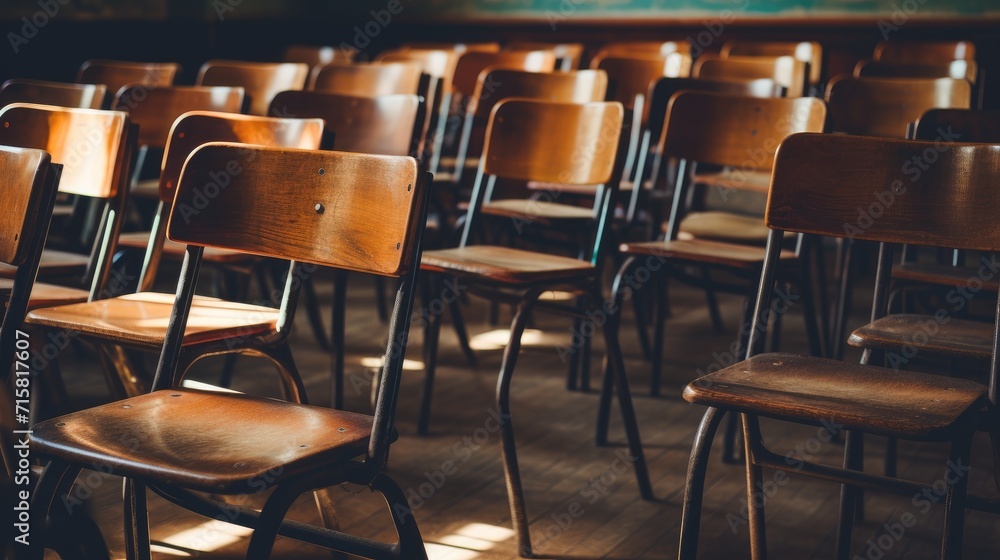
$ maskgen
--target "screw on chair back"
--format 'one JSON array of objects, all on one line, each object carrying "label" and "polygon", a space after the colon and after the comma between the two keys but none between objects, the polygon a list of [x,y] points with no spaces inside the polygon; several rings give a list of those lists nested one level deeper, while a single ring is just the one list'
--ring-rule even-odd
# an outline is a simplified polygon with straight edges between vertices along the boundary
[{"label": "screw on chair back", "polygon": [[248,62],[223,60],[210,60],[202,65],[195,84],[201,86],[224,86],[243,87],[250,100],[250,114],[264,116],[272,99],[277,93],[287,90],[300,90],[305,87],[309,72],[309,66],[303,63],[292,62],[278,63]]},{"label": "screw on chair back", "polygon": [[583,43],[554,43],[519,41],[509,43],[504,46],[504,50],[515,51],[551,50],[556,58],[556,66],[559,71],[571,71],[579,69],[584,49]]},{"label": "screw on chair back", "polygon": [[46,150],[55,162],[63,165],[59,186],[59,192],[102,200],[103,231],[98,231],[83,278],[90,281],[90,299],[94,298],[104,290],[111,274],[112,257],[124,217],[128,194],[127,183],[134,154],[136,133],[131,125],[127,114],[123,112],[86,109],[77,109],[22,103],[17,103],[0,108],[0,144]]},{"label": "screw on chair back", "polygon": [[101,109],[106,93],[106,86],[102,84],[78,84],[22,79],[9,79],[0,86],[0,107],[13,103],[23,102],[77,108]]},{"label": "screw on chair back", "polygon": [[164,149],[173,122],[182,114],[193,111],[204,111],[240,113],[244,106],[245,94],[243,87],[213,86],[185,86],[148,88],[143,86],[129,86],[121,90],[116,98],[114,106],[116,110],[127,111],[132,122],[139,125],[138,145],[142,147]]},{"label": "screw on chair back", "polygon": [[133,62],[128,61],[91,59],[84,62],[78,71],[76,81],[80,83],[91,84],[104,84],[107,89],[107,105],[123,86],[133,84],[140,84],[147,87],[167,86],[172,85],[181,68],[179,64],[166,62],[162,63]]},{"label": "screw on chair back", "polygon": [[324,143],[328,148],[340,151],[389,155],[408,155],[421,152],[421,134],[419,114],[422,108],[420,98],[413,94],[380,95],[376,97],[360,97],[312,91],[287,91],[278,94],[272,102],[271,113],[276,114],[293,115],[299,118],[321,118],[325,123],[324,131],[333,141]]},{"label": "screw on chair back", "polygon": [[457,62],[452,84],[452,90],[464,97],[473,96],[481,73],[488,68],[495,68],[514,69],[532,72],[552,72],[555,67],[555,54],[551,50],[537,51],[510,51],[490,52],[470,51],[463,54]]},{"label": "screw on chair back", "polygon": [[745,80],[763,78],[769,78],[786,88],[786,97],[801,97],[808,92],[807,63],[790,56],[767,57],[731,56],[727,58],[701,57],[696,62],[692,73],[693,77],[723,80]]},{"label": "screw on chair back", "polygon": [[345,95],[373,97],[378,95],[401,94],[417,94],[420,88],[421,66],[414,62],[399,62],[397,63],[379,63],[333,64],[317,68],[314,72],[310,89],[315,91]]},{"label": "screw on chair back", "polygon": [[968,41],[945,41],[939,42],[905,41],[883,41],[876,46],[874,53],[874,59],[878,61],[899,64],[913,64],[942,63],[957,60],[975,61],[975,45]]},{"label": "screw on chair back", "polygon": [[757,41],[727,41],[723,46],[720,53],[722,58],[735,57],[769,57],[792,56],[808,65],[807,72],[809,85],[818,85],[822,80],[823,64],[823,54],[821,45],[817,42],[779,42]]},{"label": "screw on chair back", "polygon": [[908,126],[927,110],[934,108],[966,108],[970,107],[971,87],[968,81],[945,78],[932,79],[870,78],[853,78],[842,76],[831,80],[826,95],[830,118],[827,129],[831,132],[901,138],[906,135]]}]

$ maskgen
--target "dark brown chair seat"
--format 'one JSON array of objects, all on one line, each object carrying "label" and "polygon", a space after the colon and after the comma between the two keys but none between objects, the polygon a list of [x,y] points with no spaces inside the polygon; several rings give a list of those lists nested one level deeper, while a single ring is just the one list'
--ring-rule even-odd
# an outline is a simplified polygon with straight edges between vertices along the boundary
[{"label": "dark brown chair seat", "polygon": [[[765,250],[761,247],[698,239],[696,240],[685,240],[624,243],[620,246],[620,251],[625,254],[636,255],[644,255],[727,266],[737,268],[753,269],[760,267],[764,260]],[[784,260],[794,261],[798,258],[793,251],[783,250],[780,257]]]},{"label": "dark brown chair seat", "polygon": [[467,246],[451,249],[428,251],[422,257],[421,266],[424,270],[479,277],[498,282],[519,284],[554,281],[563,278],[579,278],[581,274],[593,274],[595,268],[590,262],[577,259],[498,246]]},{"label": "dark brown chair seat", "polygon": [[[484,214],[528,221],[537,220],[553,221],[576,220],[592,221],[596,215],[594,209],[585,207],[531,199],[508,199],[504,200],[498,200],[483,204],[481,209]],[[593,188],[589,193],[593,196]]]},{"label": "dark brown chair seat", "polygon": [[[927,284],[933,284],[941,286],[965,286],[971,277],[976,277],[977,269],[959,266],[942,265],[931,263],[904,263],[893,268],[893,279]],[[995,292],[1000,290],[1000,280],[993,278],[981,279],[983,286],[983,290]]]},{"label": "dark brown chair seat", "polygon": [[[90,293],[86,290],[39,282],[35,282],[31,291],[28,309],[71,303],[86,302]],[[0,301],[6,301],[10,294],[13,287],[13,279],[0,278]]]},{"label": "dark brown chair seat", "polygon": [[[28,314],[30,323],[58,329],[64,329],[135,344],[162,347],[173,305],[174,294],[141,292],[90,303],[67,305],[51,308],[36,309]],[[247,337],[278,330],[279,309],[233,302],[195,295],[182,344],[186,346],[236,337]]]},{"label": "dark brown chair seat", "polygon": [[891,369],[783,353],[768,353],[755,356],[732,367],[704,376],[685,388],[684,397],[688,402],[814,424],[817,418],[868,433],[933,440],[953,436],[955,424],[965,415],[977,410],[986,400],[986,387],[979,383],[936,375],[896,371]]},{"label": "dark brown chair seat", "polygon": [[694,238],[742,244],[763,245],[766,240],[769,230],[760,216],[746,216],[720,211],[691,212],[681,221],[680,234],[687,234]]},{"label": "dark brown chair seat", "polygon": [[[50,249],[43,251],[39,268],[39,277],[45,277],[78,275],[82,276],[91,260],[89,255]],[[12,278],[16,268],[5,264],[0,264],[0,278]]]},{"label": "dark brown chair seat", "polygon": [[697,185],[730,189],[736,189],[767,194],[770,183],[770,171],[746,170],[735,171],[727,170],[718,172],[698,173],[694,174],[692,182]]},{"label": "dark brown chair seat", "polygon": [[[934,316],[915,314],[893,314],[876,320],[857,329],[850,335],[849,344],[856,347],[884,350],[896,350],[911,346],[918,351],[926,350],[940,355],[988,360],[991,356],[993,340],[993,325],[982,322],[948,317],[945,323],[938,322]],[[927,337],[916,337],[916,333],[925,333]]]},{"label": "dark brown chair seat", "polygon": [[[126,404],[116,402],[88,409],[44,423],[33,435],[32,447],[40,453],[86,464],[102,465],[126,477],[147,478],[209,492],[236,493],[249,491],[248,482],[266,480],[279,483],[315,469],[315,464],[347,460],[365,453],[372,431],[372,416],[272,399],[266,399],[233,393],[174,388],[130,398]],[[100,435],[101,446],[92,446],[96,434]],[[197,461],[192,461],[191,449],[198,449]]]}]

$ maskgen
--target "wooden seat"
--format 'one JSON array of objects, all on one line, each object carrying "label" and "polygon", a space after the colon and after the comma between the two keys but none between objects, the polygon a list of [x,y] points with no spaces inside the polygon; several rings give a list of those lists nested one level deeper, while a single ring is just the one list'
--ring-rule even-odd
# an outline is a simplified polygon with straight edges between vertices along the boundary
[{"label": "wooden seat", "polygon": [[[765,183],[763,173],[771,166],[778,143],[790,134],[805,131],[823,131],[827,109],[822,101],[814,98],[759,98],[700,91],[680,91],[672,96],[656,149],[664,158],[677,158],[677,175],[665,241],[624,244],[619,250],[626,260],[618,271],[618,279],[626,277],[649,256],[657,256],[663,264],[655,271],[653,287],[672,278],[705,287],[710,316],[716,329],[721,329],[721,320],[715,302],[715,291],[720,290],[744,294],[755,285],[754,277],[763,263],[763,246],[747,246],[748,239],[759,227],[746,228],[752,219],[745,215],[726,215],[721,212],[700,216],[706,191],[713,188],[729,195],[743,191],[760,195]],[[820,356],[824,349],[820,325],[826,322],[816,318],[809,271],[813,247],[808,243],[782,255],[786,261],[782,280],[791,281],[801,290],[811,351]],[[666,304],[662,296],[657,300],[651,353],[650,393],[659,394]],[[725,283],[712,278],[711,270],[717,267],[739,274],[738,283]],[[688,174],[689,167],[693,162],[724,167],[722,172]],[[744,341],[749,317],[744,317],[739,326],[737,340]],[[734,434],[729,431],[724,458],[730,461]],[[624,284],[619,283],[615,298],[622,301]],[[679,239],[682,229],[688,235],[695,234],[693,239]],[[706,231],[705,225],[717,228],[712,232]],[[694,204],[688,209],[689,192]]]},{"label": "wooden seat", "polygon": [[249,113],[265,117],[271,101],[277,93],[287,90],[300,90],[305,88],[309,72],[308,65],[296,62],[274,63],[232,61],[227,60],[209,60],[201,66],[195,84],[201,86],[219,86],[242,87],[249,98]]},{"label": "wooden seat", "polygon": [[[505,477],[519,554],[532,558],[532,548],[517,457],[510,403],[510,386],[526,322],[536,307],[580,317],[599,308],[603,300],[597,266],[601,261],[613,208],[611,203],[620,173],[618,158],[623,116],[622,105],[614,102],[566,103],[514,98],[498,102],[491,111],[481,161],[458,249],[424,251],[420,267],[428,284],[426,306],[450,276],[483,297],[518,304],[501,366],[497,388],[497,410],[506,421],[500,423]],[[599,211],[588,229],[596,233],[587,241],[593,244],[586,260],[473,242],[483,226],[479,222],[487,188],[501,190],[497,183],[503,179],[604,186],[597,189]],[[611,383],[615,384],[641,496],[646,500],[652,495],[620,351],[609,320],[602,325],[610,366],[601,399],[612,399]],[[427,434],[437,356],[440,316],[432,315],[426,324],[424,344],[425,381],[418,431]],[[538,301],[543,293],[556,289],[571,292],[581,298],[571,305]]]},{"label": "wooden seat", "polygon": [[398,63],[380,63],[332,64],[317,68],[312,77],[310,89],[321,92],[344,95],[374,97],[379,95],[400,94],[417,94],[420,86],[421,67],[415,63],[400,62]]},{"label": "wooden seat", "polygon": [[[595,209],[551,202],[543,200],[523,199],[506,199],[483,203],[482,214],[509,218],[526,222],[537,221],[557,222],[570,220],[574,221],[585,220],[590,221],[594,219]],[[552,192],[561,188],[560,183],[547,184],[547,192]],[[582,192],[593,196],[593,188],[588,191],[585,187]]]},{"label": "wooden seat", "polygon": [[[113,347],[158,348],[166,335],[171,309],[168,296],[152,291],[166,243],[165,234],[181,169],[191,152],[206,142],[240,140],[248,144],[314,149],[319,147],[323,123],[318,119],[283,119],[224,113],[194,111],[186,113],[173,124],[167,144],[160,180],[160,204],[151,234],[144,234],[148,239],[136,293],[82,304],[66,305],[38,310],[27,319],[29,323],[49,329],[63,329],[85,334],[104,353],[113,351]],[[267,357],[280,368],[287,393],[296,397],[300,392],[299,381],[286,341],[290,318],[279,314],[276,301],[269,306],[248,307],[219,300],[196,298],[191,305],[191,316],[202,318],[180,343],[182,372],[200,358],[217,353],[248,353]],[[107,362],[115,370],[106,372],[113,388],[122,396],[140,394],[145,386],[144,378],[129,359],[119,356]],[[226,247],[215,247],[202,253],[204,260],[210,252],[215,265],[252,268],[260,257]],[[228,185],[211,192],[225,193],[248,162],[246,158],[235,158],[230,166],[224,165],[208,185]],[[178,213],[190,221],[218,202],[219,195],[179,209]]]},{"label": "wooden seat", "polygon": [[[901,313],[886,316],[860,327],[851,333],[848,343],[856,347],[877,350],[885,350],[890,349],[896,353],[890,360],[899,360],[903,358],[899,353],[902,349],[910,347],[916,351],[927,355],[990,360],[993,341],[993,327],[990,323],[947,317],[943,324],[933,316]],[[916,333],[924,333],[924,336],[915,336]]]},{"label": "wooden seat", "polygon": [[[28,310],[70,303],[80,303],[89,300],[89,291],[81,289],[40,282],[35,282],[32,289]],[[10,295],[14,285],[13,278],[0,278],[0,301],[5,301]]]},{"label": "wooden seat", "polygon": [[0,107],[13,103],[33,103],[66,107],[78,108],[101,109],[104,102],[106,93],[106,86],[102,84],[78,84],[22,79],[9,79],[0,86]]},{"label": "wooden seat", "polygon": [[843,425],[847,430],[859,430],[867,433],[930,440],[946,439],[953,433],[954,427],[986,400],[986,389],[982,384],[947,377],[846,363],[837,360],[810,358],[784,353],[766,353],[754,356],[734,366],[703,376],[685,388],[683,397],[690,403],[811,424]]},{"label": "wooden seat", "polygon": [[[872,352],[864,351],[861,366],[818,358],[761,353],[771,317],[775,274],[783,230],[880,243],[871,317],[885,318],[894,245],[916,242],[936,247],[958,247],[973,251],[998,251],[1000,243],[996,228],[985,227],[999,194],[992,184],[1000,162],[997,146],[955,143],[918,177],[906,172],[908,163],[935,145],[931,142],[843,135],[797,134],[783,140],[775,158],[765,220],[771,232],[744,360],[698,379],[685,388],[685,399],[710,406],[693,445],[686,484],[679,559],[696,559],[700,515],[707,455],[723,412],[742,412],[751,550],[756,558],[766,554],[762,468],[771,468],[808,475],[843,484],[837,541],[837,558],[848,558],[854,551],[851,540],[861,486],[912,496],[930,491],[932,485],[864,472],[861,437],[867,433],[951,443],[947,465],[968,465],[972,434],[983,405],[996,406],[997,344],[991,343],[992,372],[989,386],[965,380],[868,365]],[[844,467],[799,460],[792,462],[764,446],[758,415],[795,422],[824,425],[831,436],[846,430]],[[968,474],[939,481],[945,483],[945,521],[941,558],[961,559],[965,506],[996,508],[987,501],[967,499]],[[857,207],[870,203],[873,192],[897,192],[904,185],[906,196],[895,196],[891,210],[858,231],[846,231],[844,226],[857,220]],[[962,330],[958,322],[951,329]]]},{"label": "wooden seat", "polygon": [[[59,191],[96,201],[96,209],[107,216],[102,229],[96,233],[89,255],[53,250],[44,250],[39,268],[39,278],[46,280],[61,280],[79,288],[89,288],[91,298],[107,297],[117,236],[121,229],[128,191],[126,187],[134,151],[135,133],[125,112],[64,108],[52,106],[17,103],[0,108],[0,144],[48,150],[55,161],[63,165]],[[11,278],[11,270],[0,268],[0,277]],[[68,235],[84,236],[80,231]]]},{"label": "wooden seat", "polygon": [[[920,283],[954,287],[966,285],[971,277],[976,275],[977,269],[964,266],[955,266],[931,263],[902,263],[893,269],[893,278],[898,281]],[[996,278],[988,278],[982,281],[983,290],[990,292],[996,292],[1000,287],[1000,281]]]},{"label": "wooden seat", "polygon": [[800,97],[806,94],[808,82],[807,64],[791,56],[764,57],[760,56],[730,56],[726,58],[717,58],[706,55],[697,60],[691,73],[694,77],[721,80],[739,80],[743,81],[762,78],[769,78],[785,88],[787,97]]},{"label": "wooden seat", "polygon": [[687,234],[694,238],[762,246],[767,236],[767,228],[760,217],[738,215],[729,212],[711,211],[689,213],[680,224],[680,234]]},{"label": "wooden seat", "polygon": [[812,86],[818,86],[823,81],[823,55],[822,46],[817,42],[809,42],[748,41],[728,41],[723,45],[720,53],[721,57],[726,58],[733,56],[744,57],[755,57],[759,56],[768,57],[791,56],[807,64],[808,83]]},{"label": "wooden seat", "polygon": [[[425,209],[424,192],[429,182],[414,158],[300,150],[213,142],[198,149],[189,156],[178,184],[168,234],[188,247],[177,296],[163,296],[173,305],[152,393],[70,414],[34,425],[32,452],[51,460],[33,493],[32,515],[43,521],[63,492],[69,492],[79,470],[100,461],[108,473],[125,477],[125,546],[139,557],[150,558],[146,492],[148,486],[175,503],[201,513],[224,506],[228,521],[255,529],[246,558],[269,558],[276,535],[294,529],[296,538],[331,549],[369,557],[426,559],[423,544],[402,490],[383,472],[394,433],[394,418],[408,330],[415,281]],[[364,415],[245,395],[183,389],[180,353],[185,334],[195,316],[189,314],[205,245],[291,260],[289,275],[295,275],[299,263],[372,273],[400,279],[374,415]],[[390,543],[282,519],[299,494],[344,483],[361,484],[383,493],[400,542]],[[181,218],[184,207],[194,205],[205,184],[231,161],[243,161],[242,170],[200,213]],[[195,494],[190,490],[239,495],[260,484],[273,489],[262,512]],[[32,533],[32,553],[38,555],[60,536],[42,531]],[[281,314],[295,294],[297,283],[286,283]],[[371,211],[378,207],[380,228],[371,228]]]},{"label": "wooden seat", "polygon": [[115,60],[92,59],[84,62],[78,70],[76,82],[86,84],[102,84],[106,86],[106,100],[104,106],[108,107],[121,88],[127,85],[137,84],[147,87],[171,86],[181,69],[179,64],[168,62],[138,62]]}]

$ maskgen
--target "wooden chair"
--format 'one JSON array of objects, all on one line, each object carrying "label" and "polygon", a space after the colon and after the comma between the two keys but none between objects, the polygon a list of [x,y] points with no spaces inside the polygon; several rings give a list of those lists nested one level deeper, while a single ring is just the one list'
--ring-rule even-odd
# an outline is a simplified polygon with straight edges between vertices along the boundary
[{"label": "wooden chair", "polygon": [[876,46],[874,53],[874,59],[881,62],[900,64],[913,64],[946,63],[955,60],[961,60],[974,61],[976,56],[974,44],[968,41],[942,41],[938,42],[922,41],[883,41]]},{"label": "wooden chair", "polygon": [[808,93],[807,64],[791,56],[764,57],[732,56],[725,58],[717,58],[704,56],[696,60],[692,74],[694,77],[721,80],[738,80],[743,81],[762,78],[769,78],[786,88],[786,97],[800,97]]},{"label": "wooden chair", "polygon": [[341,95],[370,97],[382,95],[403,94],[417,94],[420,86],[421,68],[415,63],[404,63],[376,63],[332,64],[318,68],[314,73],[310,89],[316,91]]},{"label": "wooden chair", "polygon": [[[169,133],[174,121],[183,114],[190,111],[241,112],[245,106],[245,95],[243,87],[205,86],[146,87],[139,85],[124,87],[115,98],[114,108],[128,113],[132,122],[139,125],[138,143],[139,149],[137,162],[131,182],[131,195],[157,199],[159,182],[158,177],[143,179],[141,174],[146,166],[152,166],[159,170]],[[123,235],[119,242],[124,246],[135,246],[125,244]],[[141,248],[145,248],[145,242],[141,242]]]},{"label": "wooden chair", "polygon": [[102,84],[77,84],[21,79],[9,79],[0,86],[0,107],[13,103],[33,103],[75,108],[101,109],[105,98],[106,87]]},{"label": "wooden chair", "polygon": [[[47,149],[53,160],[63,165],[59,188],[60,192],[96,201],[102,221],[87,255],[52,249],[44,250],[38,267],[40,280],[69,282],[72,287],[39,281],[34,284],[29,309],[62,303],[101,299],[108,296],[112,281],[112,258],[122,223],[128,195],[127,182],[133,158],[136,132],[131,128],[128,116],[121,112],[14,103],[0,109],[0,145],[39,149]],[[0,294],[10,293],[15,272],[11,267],[0,266]]]},{"label": "wooden chair", "polygon": [[626,41],[610,43],[603,46],[591,60],[591,68],[595,67],[596,61],[608,57],[661,56],[667,56],[674,53],[689,55],[691,51],[690,44],[687,40],[671,40],[667,41]]},{"label": "wooden chair", "polygon": [[[424,217],[424,194],[429,181],[415,159],[214,143],[194,151],[183,170],[169,227],[170,238],[187,245],[185,260],[170,313],[153,392],[85,410],[35,425],[31,450],[38,456],[51,459],[33,493],[32,513],[39,521],[31,536],[34,557],[42,558],[42,547],[58,541],[60,536],[43,530],[45,518],[63,507],[54,501],[69,492],[79,471],[97,463],[110,473],[127,478],[124,503],[126,548],[138,558],[150,558],[146,488],[209,518],[225,510],[226,521],[254,529],[246,558],[267,559],[278,534],[347,553],[372,558],[427,559],[413,514],[400,487],[383,472],[395,434],[394,421],[414,290]],[[182,340],[198,316],[190,309],[202,254],[213,247],[293,261],[289,275],[306,266],[328,266],[400,279],[374,416],[244,395],[183,388]],[[400,542],[390,543],[284,519],[287,510],[301,493],[345,483],[359,484],[383,493]],[[258,492],[262,482],[273,489],[261,511],[220,501],[200,494],[244,495]],[[241,172],[204,208],[198,201],[204,187],[233,162],[241,162]],[[294,309],[295,282],[289,282],[282,297],[282,309]],[[376,207],[381,219],[375,228],[370,216]],[[197,214],[185,213],[190,206],[202,208]]]},{"label": "wooden chair", "polygon": [[[27,323],[45,329],[62,329],[95,344],[106,358],[104,364],[109,384],[119,396],[133,396],[143,393],[148,386],[133,363],[121,349],[154,351],[163,345],[171,312],[170,295],[152,291],[162,256],[174,253],[183,245],[166,239],[167,220],[174,208],[174,194],[184,162],[197,147],[207,142],[222,141],[290,148],[317,149],[324,124],[318,119],[283,119],[223,113],[191,112],[180,117],[171,129],[160,179],[160,207],[149,235],[137,292],[90,302],[37,309],[28,315]],[[289,349],[287,338],[295,309],[280,309],[263,305],[252,305],[199,296],[193,300],[190,320],[182,340],[179,360],[181,376],[196,360],[213,355],[239,353],[267,358],[278,367],[285,392],[295,399],[301,398],[302,386]],[[219,204],[216,200],[241,176],[237,171],[245,169],[253,152],[248,149],[246,157],[238,158],[216,170],[216,179],[203,185],[201,202],[179,208],[176,213],[189,216],[201,215],[203,206]],[[215,248],[205,251],[204,263],[230,267],[235,263],[257,263],[258,257],[231,250]]]},{"label": "wooden chair", "polygon": [[[0,225],[0,263],[17,268],[12,288],[0,306],[0,363],[5,364],[0,377],[0,492],[12,506],[19,492],[30,491],[29,483],[20,477],[30,475],[20,470],[16,447],[17,441],[30,427],[22,414],[29,406],[31,373],[28,368],[29,339],[21,330],[56,196],[61,166],[52,163],[50,155],[41,150],[0,146],[0,177],[4,187],[0,191],[0,210],[4,217]],[[13,558],[22,545],[14,541],[14,533],[8,530],[5,534],[9,536],[0,547],[0,554]],[[79,535],[54,517],[53,524],[65,535]],[[61,557],[70,558],[68,547],[60,547]]]},{"label": "wooden chair", "polygon": [[854,71],[854,76],[860,78],[868,77],[895,78],[941,78],[964,79],[974,84],[977,80],[978,74],[978,67],[974,61],[956,60],[944,63],[905,64],[881,62],[870,59],[858,61]]},{"label": "wooden chair", "polygon": [[[532,550],[520,474],[518,467],[510,405],[510,384],[519,352],[522,333],[533,310],[551,310],[586,319],[586,312],[598,309],[602,301],[599,270],[616,182],[616,158],[624,113],[620,104],[612,102],[573,104],[510,98],[497,104],[492,112],[485,145],[459,248],[425,251],[420,270],[432,280],[425,295],[428,307],[434,294],[440,293],[444,277],[455,277],[473,293],[517,304],[499,376],[497,395],[505,475],[518,549],[520,555],[531,558]],[[487,192],[504,179],[523,181],[533,180],[596,186],[599,213],[593,221],[594,244],[587,260],[499,246],[473,244],[472,235],[480,226],[481,208]],[[629,446],[642,498],[651,498],[649,480],[617,339],[606,323],[603,328],[611,370],[608,380],[615,381]],[[426,433],[432,392],[440,321],[432,316],[426,326],[424,343],[426,374],[419,430]],[[562,289],[585,297],[586,307],[538,301],[542,292]],[[577,131],[568,136],[565,130]]]},{"label": "wooden chair", "polygon": [[307,64],[310,68],[314,68],[334,63],[351,62],[357,53],[356,50],[341,47],[323,46],[291,45],[285,49],[283,59],[287,62],[297,62]]},{"label": "wooden chair", "polygon": [[[779,264],[783,230],[881,243],[872,315],[875,319],[884,315],[894,244],[918,242],[925,245],[988,251],[1000,250],[996,229],[982,226],[989,223],[1000,196],[993,183],[1000,161],[1000,150],[990,145],[953,144],[920,176],[906,173],[907,164],[935,146],[927,142],[835,135],[799,134],[784,140],[775,160],[765,220],[771,231],[745,360],[689,383],[683,395],[687,401],[710,407],[696,433],[686,481],[679,559],[695,559],[708,453],[723,412],[741,413],[744,431],[750,548],[754,559],[765,558],[764,501],[760,492],[763,468],[810,475],[842,485],[836,558],[852,558],[851,535],[858,490],[862,486],[912,496],[929,490],[932,485],[865,473],[861,469],[860,433],[950,443],[949,464],[967,465],[974,424],[984,404],[996,405],[998,350],[993,342],[991,388],[972,381],[866,365],[871,353],[864,353],[861,365],[788,354],[760,354],[771,305],[774,275]],[[793,460],[764,448],[758,418],[762,416],[806,424],[827,426],[827,432],[846,432],[844,467]],[[946,478],[945,517],[941,558],[961,559],[964,508],[985,506],[987,501],[967,493],[968,473]],[[857,231],[844,228],[858,221],[857,207],[873,202],[873,192],[893,196],[891,210]]]},{"label": "wooden chair", "polygon": [[[420,152],[421,133],[420,122],[421,102],[418,96],[411,94],[386,95],[375,97],[356,97],[309,91],[289,91],[278,94],[272,102],[272,111],[296,115],[303,118],[323,118],[328,139],[323,148],[346,152],[404,156]],[[312,275],[302,280],[309,317],[317,336],[321,336],[326,348],[335,351],[331,374],[331,398],[334,408],[343,409],[345,345],[344,341],[347,280],[348,276],[343,270],[334,274],[334,293],[331,329],[332,343],[327,339],[320,314]],[[381,287],[376,293],[377,305],[384,306]]]},{"label": "wooden chair", "polygon": [[503,50],[517,51],[552,50],[556,57],[556,66],[559,71],[571,71],[579,69],[582,59],[584,47],[583,43],[553,43],[522,41],[515,41],[505,45]]},{"label": "wooden chair", "polygon": [[122,87],[132,84],[139,84],[149,87],[168,86],[172,85],[181,68],[179,64],[166,62],[162,63],[122,61],[114,60],[91,59],[84,62],[78,71],[76,81],[85,84],[102,84],[106,86],[106,101],[105,106],[110,106],[110,102]]},{"label": "wooden chair", "polygon": [[446,50],[462,54],[469,52],[496,52],[500,51],[500,44],[496,42],[458,43],[420,41],[416,42],[409,42],[400,46],[400,50]]},{"label": "wooden chair", "polygon": [[[707,289],[710,312],[718,312],[714,300],[716,291],[751,294],[764,259],[764,247],[739,238],[765,226],[759,216],[714,212],[690,212],[686,208],[692,188],[715,189],[730,196],[743,192],[763,194],[767,188],[767,171],[771,166],[779,143],[791,134],[804,131],[822,132],[827,111],[824,102],[815,98],[754,98],[707,92],[682,92],[671,98],[659,144],[663,155],[678,159],[677,176],[665,241],[625,242],[618,249],[625,260],[617,273],[614,298],[618,306],[624,301],[625,280],[641,267],[649,271],[654,286],[665,285],[670,277]],[[823,320],[817,322],[817,309],[812,286],[811,260],[819,247],[798,238],[794,248],[781,252],[781,281],[797,286],[800,293],[811,351],[815,356],[824,354]],[[658,297],[655,311],[650,392],[655,395],[659,392],[667,296]],[[734,462],[735,422],[733,417],[725,441],[724,461]],[[609,401],[602,401],[598,438],[605,438]],[[744,315],[737,331],[738,347],[744,347],[750,316]],[[712,270],[733,275],[738,282],[725,282],[711,276]],[[690,170],[692,164],[723,166],[721,171]],[[684,240],[679,236],[682,228],[689,235]],[[721,317],[713,317],[713,324],[721,325]]]},{"label": "wooden chair", "polygon": [[817,87],[823,82],[823,54],[821,45],[817,42],[780,42],[758,41],[727,41],[722,47],[720,54],[721,58],[738,57],[772,57],[791,56],[807,64],[808,85]]},{"label": "wooden chair", "polygon": [[195,85],[204,86],[220,86],[243,87],[250,100],[249,113],[260,116],[266,116],[269,105],[274,96],[281,91],[304,89],[309,72],[308,64],[294,62],[278,63],[248,62],[220,60],[210,60],[201,66]]}]

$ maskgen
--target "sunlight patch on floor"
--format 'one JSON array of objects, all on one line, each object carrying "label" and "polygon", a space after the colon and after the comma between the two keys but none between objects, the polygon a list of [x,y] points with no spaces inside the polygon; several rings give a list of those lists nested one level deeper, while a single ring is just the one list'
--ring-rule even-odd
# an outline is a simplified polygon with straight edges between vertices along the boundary
[{"label": "sunlight patch on floor", "polygon": [[237,542],[252,534],[252,529],[227,523],[213,519],[164,538],[158,538],[157,541],[178,548],[158,547],[158,552],[179,556],[191,556],[182,550],[205,552],[217,550]]},{"label": "sunlight patch on floor", "polygon": [[427,543],[426,548],[430,560],[471,560],[478,557],[480,552],[491,550],[499,543],[513,538],[514,534],[512,530],[502,527],[479,523],[473,523],[464,526],[453,533],[437,539],[437,543]]}]

